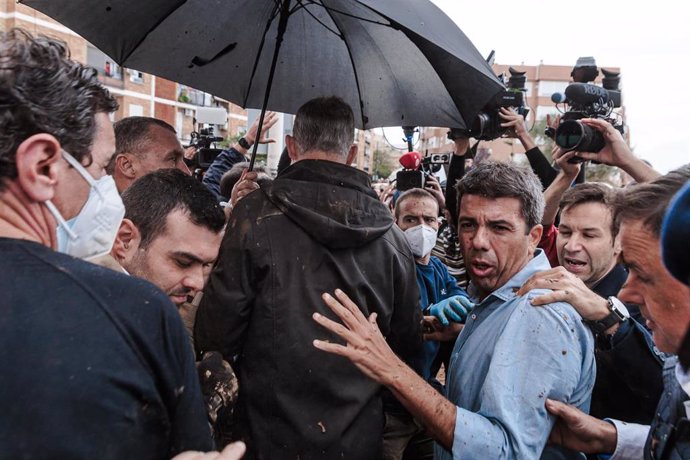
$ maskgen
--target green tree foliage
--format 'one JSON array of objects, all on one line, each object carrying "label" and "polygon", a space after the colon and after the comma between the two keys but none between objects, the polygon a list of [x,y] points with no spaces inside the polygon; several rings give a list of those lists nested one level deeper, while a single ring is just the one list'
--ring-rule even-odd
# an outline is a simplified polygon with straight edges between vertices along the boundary
[{"label": "green tree foliage", "polygon": [[390,156],[386,152],[376,149],[373,153],[373,162],[372,173],[379,177],[386,178],[392,173],[393,167]]}]

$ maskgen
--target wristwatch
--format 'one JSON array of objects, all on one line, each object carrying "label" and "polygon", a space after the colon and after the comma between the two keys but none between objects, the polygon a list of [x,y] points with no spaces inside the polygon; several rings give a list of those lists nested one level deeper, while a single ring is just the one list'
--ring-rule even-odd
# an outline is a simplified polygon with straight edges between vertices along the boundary
[{"label": "wristwatch", "polygon": [[596,335],[602,334],[611,327],[628,319],[630,315],[625,305],[620,300],[613,296],[607,297],[608,308],[610,312],[607,316],[597,321],[585,321]]},{"label": "wristwatch", "polygon": [[244,137],[242,137],[237,141],[240,146],[245,149],[248,150],[252,147],[251,146]]}]

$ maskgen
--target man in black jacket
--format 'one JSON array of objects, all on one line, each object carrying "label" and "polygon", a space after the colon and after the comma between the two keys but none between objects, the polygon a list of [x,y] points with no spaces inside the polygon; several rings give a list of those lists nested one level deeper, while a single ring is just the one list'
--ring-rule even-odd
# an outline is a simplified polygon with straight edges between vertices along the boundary
[{"label": "man in black jacket", "polygon": [[[209,450],[213,445],[205,418],[192,353],[181,319],[164,293],[151,284],[54,251],[60,242],[55,225],[73,212],[77,217],[97,205],[93,225],[103,230],[118,220],[108,210],[118,208],[99,185],[108,181],[103,168],[115,149],[113,127],[107,116],[118,108],[114,99],[99,83],[96,70],[69,60],[64,45],[45,38],[35,39],[18,29],[0,33],[0,101],[0,254],[0,288],[4,294],[0,304],[0,408],[0,458],[167,458],[184,450]],[[71,230],[80,243],[95,240],[100,246],[108,233],[90,234],[85,227],[74,225]]]},{"label": "man in black jacket", "polygon": [[336,357],[325,356],[312,346],[313,337],[336,340],[310,319],[314,311],[333,316],[321,300],[321,293],[341,287],[360,305],[366,315],[376,312],[389,343],[403,359],[409,359],[421,344],[421,316],[413,255],[400,229],[395,226],[393,216],[372,190],[367,175],[349,166],[357,151],[353,144],[354,120],[351,108],[337,97],[312,99],[300,108],[294,121],[294,135],[285,138],[293,164],[282,172],[271,185],[247,195],[234,208],[219,255],[197,314],[195,333],[197,351],[220,350],[227,361],[236,360],[240,383],[239,409],[248,429],[249,457],[277,459],[349,458],[372,459],[381,457],[383,422],[379,385]]}]

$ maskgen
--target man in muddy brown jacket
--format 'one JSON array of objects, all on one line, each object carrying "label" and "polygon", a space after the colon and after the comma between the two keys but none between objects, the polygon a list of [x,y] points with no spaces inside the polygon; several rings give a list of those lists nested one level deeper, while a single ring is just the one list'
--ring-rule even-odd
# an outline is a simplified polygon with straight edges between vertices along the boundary
[{"label": "man in muddy brown jacket", "polygon": [[329,311],[320,298],[321,294],[341,287],[356,299],[366,316],[376,311],[380,327],[395,351],[404,359],[409,359],[421,344],[421,315],[413,254],[388,209],[377,199],[366,174],[349,166],[357,152],[353,144],[354,120],[351,108],[340,99],[332,97],[310,100],[297,111],[292,135],[285,139],[292,163],[270,186],[253,192],[238,203],[229,222],[219,256],[198,311],[195,334],[197,351],[220,350],[228,361],[235,361],[241,385],[239,408],[246,426],[250,457],[277,459],[351,458],[364,459],[380,458],[384,423],[380,397],[381,387],[361,374],[355,366],[319,352],[312,345],[313,338],[334,339],[310,319],[314,310],[329,316]]}]

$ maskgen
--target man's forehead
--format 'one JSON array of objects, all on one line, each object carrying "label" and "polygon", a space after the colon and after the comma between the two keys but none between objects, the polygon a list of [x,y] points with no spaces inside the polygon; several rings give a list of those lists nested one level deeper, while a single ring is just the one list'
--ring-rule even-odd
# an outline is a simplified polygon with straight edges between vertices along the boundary
[{"label": "man's forehead", "polygon": [[400,207],[403,214],[418,214],[431,211],[433,214],[433,211],[438,209],[438,203],[434,198],[430,197],[410,197],[405,199],[401,202]]},{"label": "man's forehead", "polygon": [[222,236],[222,231],[217,233],[202,225],[197,224],[192,221],[188,213],[180,209],[176,209],[167,214],[164,229],[152,240],[152,245],[162,250],[171,255],[178,253],[185,253],[191,255],[200,260],[205,261],[211,261],[216,259]]},{"label": "man's forehead", "polygon": [[476,218],[480,217],[490,220],[505,220],[524,219],[522,216],[522,205],[520,199],[513,197],[499,197],[495,198],[476,195],[464,195],[461,200],[460,204],[459,213],[459,218]]},{"label": "man's forehead", "polygon": [[175,151],[183,152],[182,146],[176,134],[160,126],[154,125],[150,126],[146,137],[141,144],[140,151],[135,153],[143,157],[150,157],[155,156],[155,159],[160,159],[170,152]]},{"label": "man's forehead", "polygon": [[612,209],[608,206],[600,202],[590,201],[588,202],[578,203],[566,207],[561,210],[561,216],[567,218],[569,217],[579,219],[577,220],[584,219],[595,220],[606,219],[610,221],[613,217]]},{"label": "man's forehead", "polygon": [[644,226],[643,222],[634,220],[625,220],[621,223],[620,232],[622,253],[624,253],[625,262],[630,262],[639,261],[644,259],[649,260],[656,258],[660,258],[660,239]]}]

